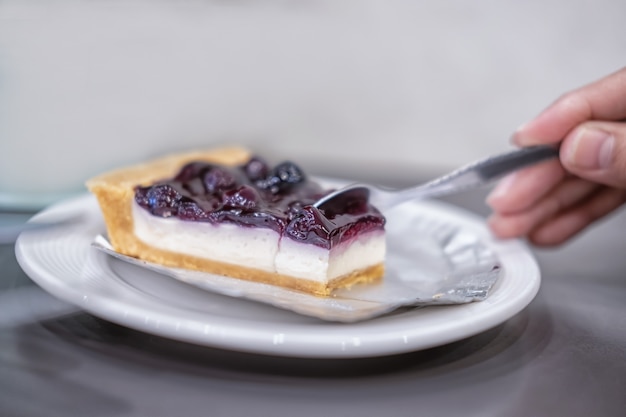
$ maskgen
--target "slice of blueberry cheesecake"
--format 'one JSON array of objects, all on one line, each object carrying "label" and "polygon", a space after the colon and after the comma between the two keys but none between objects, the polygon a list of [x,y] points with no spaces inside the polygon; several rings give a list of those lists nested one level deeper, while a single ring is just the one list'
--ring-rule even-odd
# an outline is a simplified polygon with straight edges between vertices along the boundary
[{"label": "slice of blueberry cheesecake", "polygon": [[323,209],[314,208],[312,204],[329,191],[307,177],[297,165],[287,161],[272,167],[243,148],[223,148],[213,150],[172,155],[145,163],[105,173],[89,180],[86,187],[96,196],[105,220],[109,239],[115,250],[123,254],[166,266],[184,268],[276,285],[319,295],[329,295],[333,289],[359,283],[376,281],[383,277],[385,250],[384,216],[364,200],[340,201]]}]

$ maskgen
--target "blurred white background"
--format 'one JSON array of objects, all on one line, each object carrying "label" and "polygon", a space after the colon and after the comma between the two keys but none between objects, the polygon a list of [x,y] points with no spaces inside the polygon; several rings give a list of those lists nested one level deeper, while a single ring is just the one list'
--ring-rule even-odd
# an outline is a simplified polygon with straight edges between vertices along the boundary
[{"label": "blurred white background", "polygon": [[441,172],[479,157],[508,149],[510,133],[564,92],[619,69],[626,64],[626,2],[619,0],[476,0],[440,0],[335,1],[329,0],[199,1],[172,0],[142,1],[52,1],[4,0],[0,2],[0,203],[25,202],[32,196],[80,191],[86,178],[103,170],[167,152],[227,143],[248,144],[271,160],[293,159],[307,166],[328,168],[330,172],[393,172],[402,177],[431,169]]}]

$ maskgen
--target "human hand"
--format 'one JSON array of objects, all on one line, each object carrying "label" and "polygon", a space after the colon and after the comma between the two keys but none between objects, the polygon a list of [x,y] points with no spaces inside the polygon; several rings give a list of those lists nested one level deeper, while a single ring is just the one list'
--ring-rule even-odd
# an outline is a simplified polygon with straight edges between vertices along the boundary
[{"label": "human hand", "polygon": [[494,211],[489,220],[489,225],[496,236],[503,238],[526,236],[533,243],[540,246],[551,246],[563,243],[598,219],[608,214],[626,202],[626,67],[619,71],[593,83],[563,95],[533,120],[519,128],[513,136],[513,142],[520,147],[542,144],[560,145],[560,158],[542,163],[512,174],[501,181],[487,198],[487,202]]}]

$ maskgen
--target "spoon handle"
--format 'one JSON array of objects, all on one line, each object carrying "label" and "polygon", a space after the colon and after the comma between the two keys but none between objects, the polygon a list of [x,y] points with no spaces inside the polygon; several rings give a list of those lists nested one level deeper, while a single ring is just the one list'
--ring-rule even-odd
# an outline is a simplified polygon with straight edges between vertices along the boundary
[{"label": "spoon handle", "polygon": [[460,168],[450,173],[419,186],[397,192],[393,197],[389,195],[385,197],[372,195],[372,203],[376,206],[376,199],[380,199],[379,205],[384,209],[406,201],[441,196],[485,185],[507,174],[548,159],[558,157],[560,151],[552,146],[540,145],[520,149],[502,154],[488,157]]},{"label": "spoon handle", "polygon": [[475,168],[477,173],[486,181],[488,181],[499,178],[509,173],[530,165],[555,157],[559,156],[559,150],[551,146],[540,145],[542,146],[527,147],[515,151],[495,156],[487,159],[482,162],[477,164]]}]

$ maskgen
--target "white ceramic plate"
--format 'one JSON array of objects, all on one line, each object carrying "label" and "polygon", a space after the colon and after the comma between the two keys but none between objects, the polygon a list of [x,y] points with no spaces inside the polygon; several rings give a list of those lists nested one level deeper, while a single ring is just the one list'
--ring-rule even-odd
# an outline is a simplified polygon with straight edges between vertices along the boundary
[{"label": "white ceramic plate", "polygon": [[[330,358],[382,356],[429,348],[472,336],[504,322],[525,308],[537,293],[540,283],[539,269],[528,248],[518,240],[497,241],[492,238],[481,218],[458,208],[438,202],[411,203],[410,210],[419,210],[421,215],[461,227],[474,234],[497,255],[503,270],[489,297],[484,301],[467,304],[403,310],[367,321],[347,324],[326,322],[256,302],[210,293],[151,271],[109,257],[91,246],[94,237],[104,232],[104,226],[95,198],[84,196],[49,207],[35,217],[34,221],[52,221],[74,214],[80,219],[74,224],[23,233],[16,243],[16,252],[20,265],[31,278],[50,293],[97,316],[134,329],[178,340],[225,349],[284,356]],[[408,228],[406,239],[418,238]]]}]

